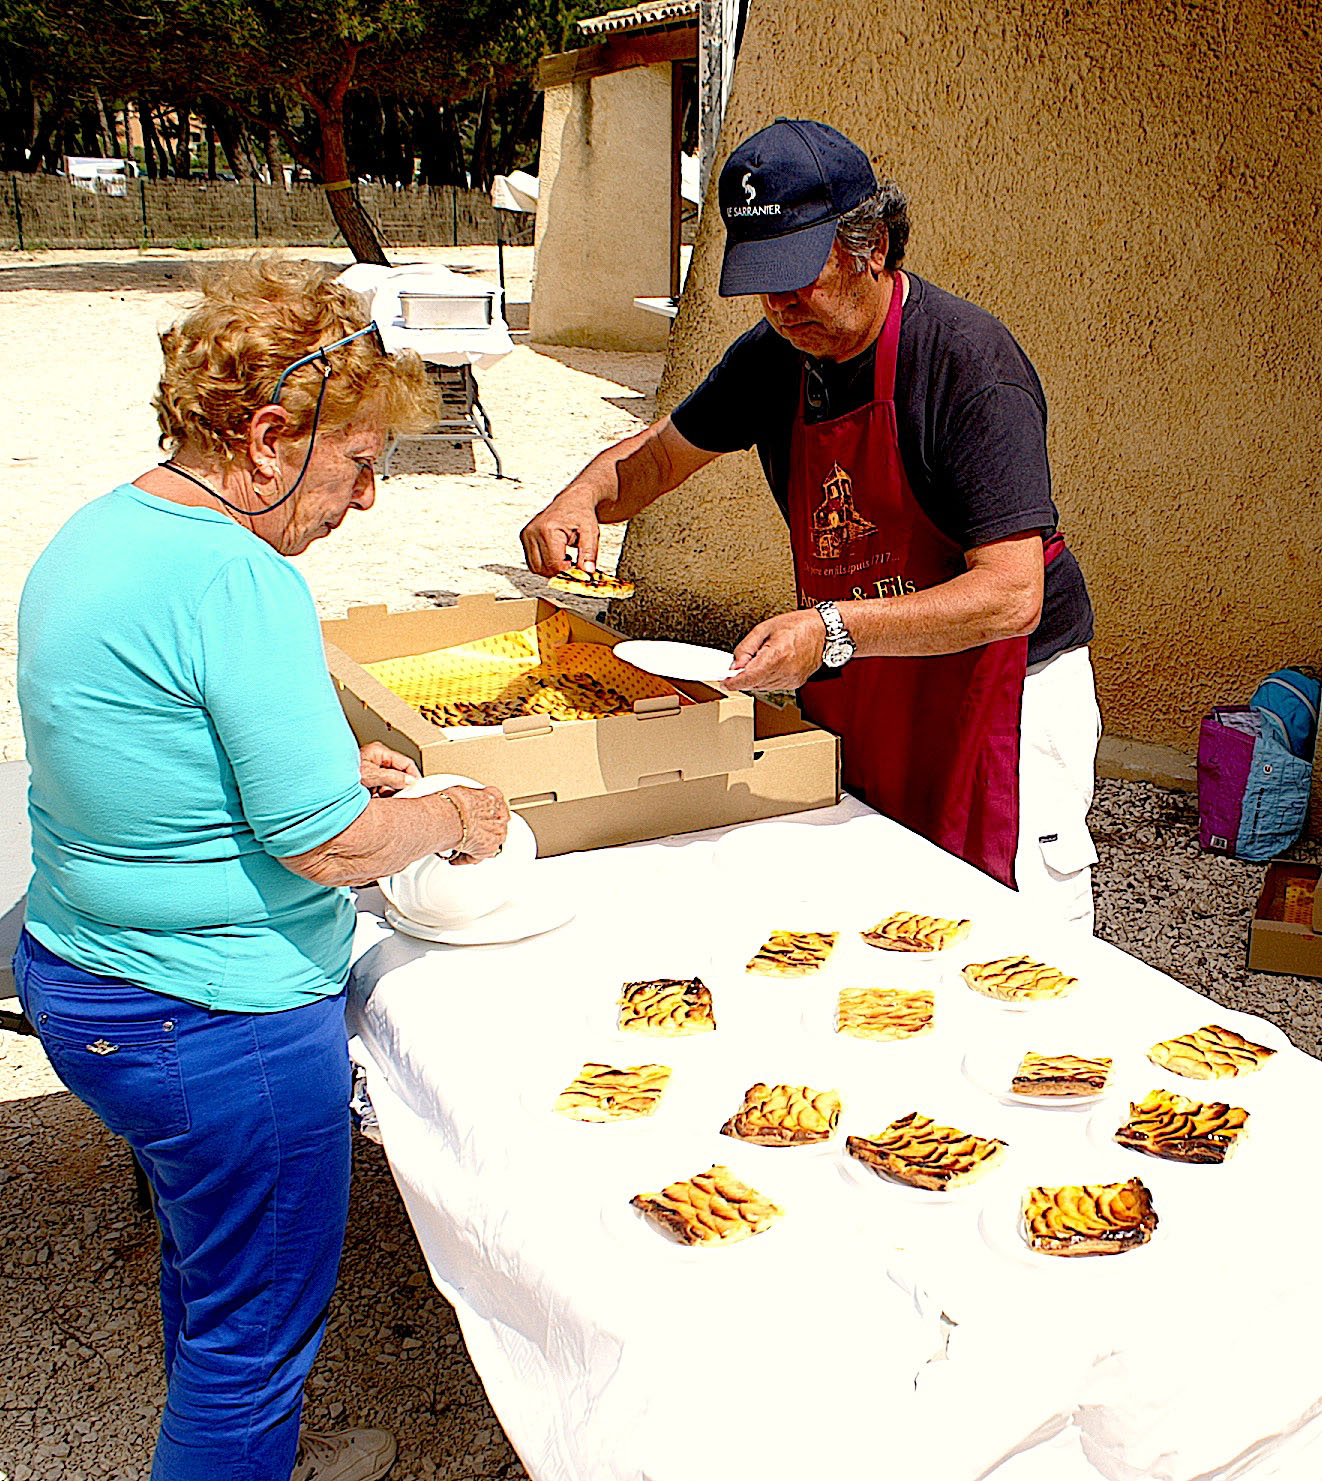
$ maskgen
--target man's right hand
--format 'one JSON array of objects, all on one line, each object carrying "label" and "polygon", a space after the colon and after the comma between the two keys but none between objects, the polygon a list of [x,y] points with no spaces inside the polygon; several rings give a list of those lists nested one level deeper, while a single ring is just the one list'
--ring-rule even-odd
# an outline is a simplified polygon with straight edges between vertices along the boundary
[{"label": "man's right hand", "polygon": [[520,536],[530,571],[548,578],[558,574],[572,563],[566,553],[569,548],[577,549],[577,566],[589,573],[594,571],[599,546],[600,528],[595,505],[589,497],[566,490],[524,527]]}]

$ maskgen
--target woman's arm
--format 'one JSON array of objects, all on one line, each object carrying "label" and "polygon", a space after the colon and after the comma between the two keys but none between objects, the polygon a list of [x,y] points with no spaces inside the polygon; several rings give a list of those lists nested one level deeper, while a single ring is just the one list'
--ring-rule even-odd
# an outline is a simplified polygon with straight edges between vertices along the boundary
[{"label": "woman's arm", "polygon": [[427,854],[457,849],[455,863],[474,862],[494,856],[504,844],[510,812],[501,793],[497,789],[456,786],[418,798],[374,798],[356,819],[332,839],[304,853],[279,859],[286,868],[303,877],[326,886],[363,885],[394,873]]}]

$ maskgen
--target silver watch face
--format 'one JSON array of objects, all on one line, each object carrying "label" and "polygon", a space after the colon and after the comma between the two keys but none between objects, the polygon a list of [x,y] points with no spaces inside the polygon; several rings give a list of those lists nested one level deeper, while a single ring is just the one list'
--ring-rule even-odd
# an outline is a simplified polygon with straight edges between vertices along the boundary
[{"label": "silver watch face", "polygon": [[825,646],[823,654],[823,661],[826,666],[836,668],[843,666],[851,658],[853,651],[853,644],[847,639],[838,639],[828,642]]}]

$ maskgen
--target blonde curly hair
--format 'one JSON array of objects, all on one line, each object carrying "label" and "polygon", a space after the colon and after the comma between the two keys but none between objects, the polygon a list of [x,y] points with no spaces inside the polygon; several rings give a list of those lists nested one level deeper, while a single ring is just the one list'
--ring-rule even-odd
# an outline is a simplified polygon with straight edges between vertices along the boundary
[{"label": "blonde curly hair", "polygon": [[[271,400],[279,375],[295,360],[365,327],[371,320],[363,297],[332,281],[333,267],[305,260],[257,257],[224,265],[200,280],[200,300],[183,318],[160,335],[165,365],[153,404],[160,429],[159,445],[171,456],[185,446],[228,461],[243,447],[253,415]],[[374,336],[366,335],[330,353],[333,372],[326,382],[319,425],[330,431],[365,422],[400,431],[419,430],[435,418],[422,363],[412,352],[385,355]],[[292,373],[282,389],[280,404],[290,416],[290,436],[305,436],[310,431],[324,374],[315,362]]]}]

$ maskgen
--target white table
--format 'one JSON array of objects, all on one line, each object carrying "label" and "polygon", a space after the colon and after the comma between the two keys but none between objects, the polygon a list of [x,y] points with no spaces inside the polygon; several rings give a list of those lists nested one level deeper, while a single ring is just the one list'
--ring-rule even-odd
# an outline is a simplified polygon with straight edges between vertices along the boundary
[{"label": "white table", "polygon": [[[437,418],[432,428],[425,432],[392,436],[380,463],[383,478],[389,478],[392,459],[401,442],[484,442],[496,462],[496,477],[504,476],[489,419],[480,401],[474,370],[488,368],[513,351],[513,343],[503,315],[503,288],[435,264],[425,263],[392,267],[357,262],[339,275],[337,281],[365,296],[387,352],[412,350],[425,361],[437,395]],[[463,299],[484,293],[490,300],[490,323],[472,327],[408,327],[404,323],[399,295],[406,290]]]},{"label": "white table", "polygon": [[[1314,1481],[1322,1472],[1322,1293],[1317,1276],[1316,1122],[1322,1099],[1322,1066],[1287,1046],[1259,1074],[1205,1086],[1163,1075],[1142,1056],[1153,1040],[1212,1022],[1244,1022],[1134,959],[1071,929],[1042,926],[1008,890],[854,802],[810,815],[538,863],[548,885],[576,892],[578,919],[551,935],[504,947],[436,948],[394,934],[363,908],[350,1014],[392,1167],[437,1285],[453,1304],[496,1412],[535,1481],[783,1481],[864,1476],[910,1481],[1095,1481],[1096,1477],[1182,1481]],[[1072,1110],[1006,1105],[970,1079],[985,1058],[1029,1047],[1115,1053],[1118,1088],[1134,1095],[1159,1084],[1249,1107],[1255,1135],[1225,1167],[1183,1167],[1142,1157],[1108,1142],[1125,1113],[1123,1097]],[[1115,1180],[1137,1173],[1150,1188],[1162,1223],[1149,1247],[1115,1257],[1055,1261],[1028,1253],[1014,1229],[1019,1190],[1034,1182]],[[844,1132],[870,1133],[912,1109],[1010,1143],[1005,1164],[942,1202],[866,1175],[843,1155]],[[686,1251],[657,1234],[628,1207],[629,1196],[689,1175],[723,1161],[787,1210],[770,1232],[730,1248]],[[762,1078],[838,1087],[846,1102],[839,1139],[827,1150],[752,1148],[716,1134],[748,1085]],[[648,1121],[590,1127],[553,1116],[549,1103],[585,1060],[670,1063],[675,1071],[661,1109]],[[719,1031],[690,1040],[622,1039],[613,1028],[614,998],[622,979],[697,973],[712,986]],[[937,1032],[907,1043],[865,1044],[832,1033],[832,1011],[839,986],[925,983],[937,993]],[[1017,1012],[981,1000],[961,983],[957,966],[1021,949],[1077,973],[1082,984],[1070,998]],[[949,966],[868,949],[856,931],[899,907],[971,917],[975,929]],[[834,959],[820,978],[779,984],[745,975],[743,965],[772,926],[843,931]]]}]

